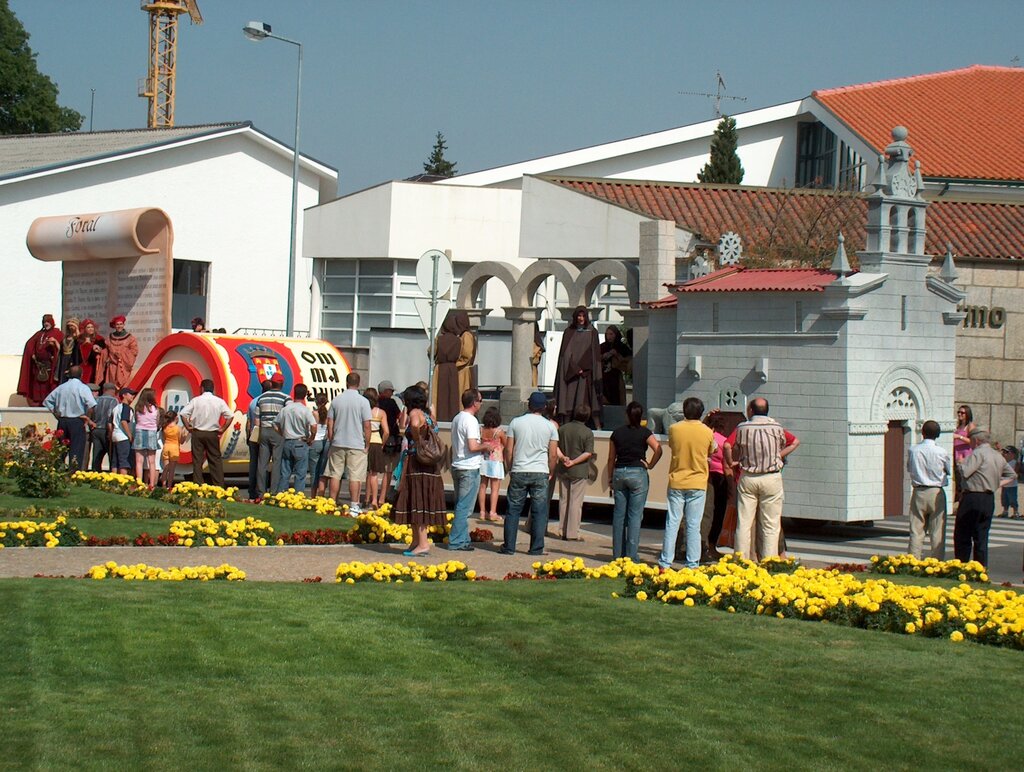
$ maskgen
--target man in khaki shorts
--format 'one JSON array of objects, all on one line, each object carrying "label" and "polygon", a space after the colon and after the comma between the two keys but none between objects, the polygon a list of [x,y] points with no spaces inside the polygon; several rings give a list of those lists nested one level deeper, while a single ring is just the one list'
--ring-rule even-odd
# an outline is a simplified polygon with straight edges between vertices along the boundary
[{"label": "man in khaki shorts", "polygon": [[369,402],[359,392],[360,376],[353,372],[346,375],[346,389],[331,402],[328,413],[327,432],[332,441],[325,474],[330,480],[329,496],[337,501],[342,476],[348,471],[350,499],[350,514],[356,515],[361,512],[359,505],[361,485],[366,479],[370,432],[371,412]]}]

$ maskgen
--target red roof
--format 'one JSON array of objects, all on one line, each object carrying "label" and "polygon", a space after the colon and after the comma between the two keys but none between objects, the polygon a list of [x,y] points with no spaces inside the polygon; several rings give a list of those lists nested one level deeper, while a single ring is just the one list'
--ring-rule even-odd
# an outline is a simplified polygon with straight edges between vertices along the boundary
[{"label": "red roof", "polygon": [[914,160],[920,160],[924,177],[996,180],[1024,180],[1024,68],[974,65],[963,69],[815,91],[812,95],[880,153],[891,141],[891,130],[897,123],[909,129],[908,141],[915,150]]},{"label": "red roof", "polygon": [[723,292],[756,291],[821,292],[825,287],[836,279],[836,275],[827,270],[798,268],[782,269],[761,269],[738,267],[730,267],[711,272],[705,276],[675,285],[670,288],[676,292]]},{"label": "red roof", "polygon": [[[786,190],[691,183],[684,184],[548,177],[549,181],[654,218],[675,221],[679,227],[692,231],[708,243],[716,243],[723,232],[732,231],[741,235],[746,255],[769,254],[773,245],[797,245],[802,252],[793,258],[817,255],[830,261],[835,252],[837,232],[843,231],[849,255],[864,248],[867,202],[863,195],[799,189]],[[932,201],[927,211],[927,254],[944,255],[947,243],[952,243],[954,255],[989,259],[1024,258],[1024,204],[959,201],[943,198]]]}]

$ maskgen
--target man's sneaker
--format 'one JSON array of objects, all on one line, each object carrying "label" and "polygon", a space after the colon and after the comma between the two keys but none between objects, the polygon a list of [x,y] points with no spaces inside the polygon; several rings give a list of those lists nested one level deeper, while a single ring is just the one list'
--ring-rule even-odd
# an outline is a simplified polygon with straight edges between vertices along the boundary
[{"label": "man's sneaker", "polygon": [[348,511],[350,516],[354,517],[359,516],[362,512],[358,503],[350,503]]}]

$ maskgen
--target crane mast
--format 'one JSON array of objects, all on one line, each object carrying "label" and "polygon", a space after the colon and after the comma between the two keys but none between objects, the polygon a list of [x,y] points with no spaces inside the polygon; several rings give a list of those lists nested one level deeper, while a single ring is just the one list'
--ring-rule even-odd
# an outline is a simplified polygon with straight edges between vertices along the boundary
[{"label": "crane mast", "polygon": [[201,24],[203,20],[195,0],[140,0],[140,8],[149,14],[149,56],[147,77],[140,81],[139,96],[148,99],[148,112],[147,127],[152,128],[166,128],[175,126],[175,91],[178,25],[178,17],[183,13],[188,13],[193,24]]}]

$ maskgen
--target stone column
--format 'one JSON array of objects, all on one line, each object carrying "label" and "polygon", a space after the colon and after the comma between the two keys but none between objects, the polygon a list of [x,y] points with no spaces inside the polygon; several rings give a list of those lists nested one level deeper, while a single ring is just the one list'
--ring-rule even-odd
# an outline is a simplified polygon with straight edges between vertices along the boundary
[{"label": "stone column", "polygon": [[538,322],[543,312],[543,308],[507,306],[502,308],[506,317],[512,324],[512,340],[510,385],[502,390],[499,409],[505,422],[524,412],[529,395],[533,391],[532,382],[532,369],[530,363],[534,339],[534,324]]},{"label": "stone column", "polygon": [[620,314],[623,318],[624,326],[632,330],[632,347],[633,351],[632,366],[632,398],[647,407],[663,407],[663,405],[650,405],[647,381],[648,368],[649,310],[642,308],[636,309],[619,309]]},{"label": "stone column", "polygon": [[656,301],[667,294],[666,284],[676,283],[676,225],[674,221],[666,220],[642,221],[639,226],[639,299],[640,303]]}]

